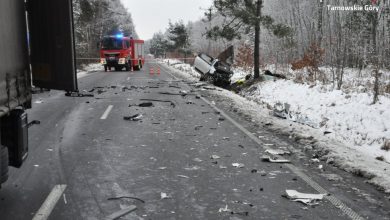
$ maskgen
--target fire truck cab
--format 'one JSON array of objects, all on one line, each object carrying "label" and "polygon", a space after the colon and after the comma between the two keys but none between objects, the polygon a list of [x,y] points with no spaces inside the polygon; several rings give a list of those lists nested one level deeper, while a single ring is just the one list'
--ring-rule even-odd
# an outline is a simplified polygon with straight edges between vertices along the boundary
[{"label": "fire truck cab", "polygon": [[144,64],[145,61],[144,56],[144,40],[137,40],[130,37],[125,37],[120,34],[113,36],[107,36],[102,39],[100,43],[100,61],[103,66],[105,71],[109,70],[113,67],[117,71],[121,71],[124,67],[127,72],[132,69],[136,70],[140,70]]}]

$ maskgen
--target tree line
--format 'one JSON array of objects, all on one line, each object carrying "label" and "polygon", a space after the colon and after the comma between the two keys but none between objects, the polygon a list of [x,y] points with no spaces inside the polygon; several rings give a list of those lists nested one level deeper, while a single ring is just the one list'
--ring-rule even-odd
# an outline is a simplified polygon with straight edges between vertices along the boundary
[{"label": "tree line", "polygon": [[93,58],[97,57],[98,51],[98,43],[102,38],[103,36],[116,34],[120,32],[127,36],[133,36],[134,38],[138,38],[131,15],[123,5],[120,0],[73,0],[74,24],[74,29],[76,41],[76,52],[78,58]]}]

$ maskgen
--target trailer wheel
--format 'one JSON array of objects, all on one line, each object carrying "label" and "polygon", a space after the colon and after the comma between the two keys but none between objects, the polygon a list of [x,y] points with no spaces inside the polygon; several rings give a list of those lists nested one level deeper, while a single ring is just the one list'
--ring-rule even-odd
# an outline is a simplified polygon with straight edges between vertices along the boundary
[{"label": "trailer wheel", "polygon": [[131,67],[130,61],[129,63],[128,61],[125,67],[125,70],[128,71],[130,71]]},{"label": "trailer wheel", "polygon": [[4,183],[8,178],[8,148],[7,148],[2,145],[0,145],[0,184]]},{"label": "trailer wheel", "polygon": [[142,62],[140,60],[138,66],[139,66],[139,70],[143,69],[142,68]]},{"label": "trailer wheel", "polygon": [[104,65],[104,70],[106,73],[108,68],[107,65]]}]

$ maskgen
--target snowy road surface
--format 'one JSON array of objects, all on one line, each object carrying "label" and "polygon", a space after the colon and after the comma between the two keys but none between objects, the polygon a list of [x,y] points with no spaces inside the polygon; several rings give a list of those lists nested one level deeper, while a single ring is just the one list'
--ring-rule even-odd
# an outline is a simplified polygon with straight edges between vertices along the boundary
[{"label": "snowy road surface", "polygon": [[[34,95],[34,108],[29,111],[29,120],[40,120],[41,124],[30,128],[30,152],[28,160],[21,169],[11,169],[9,180],[0,191],[0,220],[34,219],[103,219],[134,205],[138,208],[121,219],[361,219],[389,219],[390,200],[383,194],[364,182],[363,178],[356,177],[325,164],[312,159],[313,155],[297,150],[295,143],[271,130],[266,124],[256,124],[247,116],[239,114],[227,100],[209,93],[209,87],[196,87],[172,76],[166,68],[155,63],[146,65],[141,72],[97,72],[80,78],[80,89],[93,93],[94,97],[70,98],[57,91]],[[317,194],[327,192],[326,196],[311,206],[285,198],[286,190],[295,190],[299,192]],[[260,160],[266,149],[281,149],[291,152],[285,159],[291,160],[291,164],[270,163]],[[149,74],[150,68],[154,68],[154,75]],[[160,68],[161,75],[157,75],[156,68]]]}]

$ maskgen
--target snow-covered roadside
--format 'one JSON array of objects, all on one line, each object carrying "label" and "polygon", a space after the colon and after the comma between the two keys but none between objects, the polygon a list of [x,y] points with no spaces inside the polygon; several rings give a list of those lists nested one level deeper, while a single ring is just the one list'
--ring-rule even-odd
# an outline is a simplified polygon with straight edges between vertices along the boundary
[{"label": "snow-covered roadside", "polygon": [[102,65],[99,63],[90,63],[92,64],[84,65],[83,64],[82,69],[78,69],[77,72],[77,76],[78,78],[82,78],[86,76],[90,73],[93,72],[102,71],[103,69]]},{"label": "snow-covered roadside", "polygon": [[[287,80],[278,80],[276,81],[267,81],[252,88],[240,95],[226,90],[210,92],[228,99],[241,111],[246,114],[251,115],[254,120],[259,122],[272,121],[273,129],[277,129],[294,137],[298,136],[302,137],[313,136],[317,141],[312,147],[317,151],[326,152],[323,158],[326,162],[328,158],[337,166],[347,171],[369,178],[369,182],[381,188],[390,194],[390,164],[375,159],[375,157],[381,155],[390,162],[390,153],[379,149],[384,137],[390,137],[390,114],[390,99],[382,97],[379,105],[369,105],[371,98],[363,93],[354,93],[344,94],[339,91],[328,92],[327,88],[319,86],[313,87],[297,84]],[[318,129],[296,123],[290,126],[291,121],[280,119],[269,115],[270,111],[266,107],[282,101],[289,102],[291,111],[307,114],[320,124],[325,123],[323,127]],[[190,81],[198,81],[193,69],[188,64],[177,64],[169,67],[178,75]],[[332,134],[324,135],[324,131],[332,131]],[[355,141],[362,146],[355,148]],[[241,77],[245,75],[245,71],[240,71]]]}]

